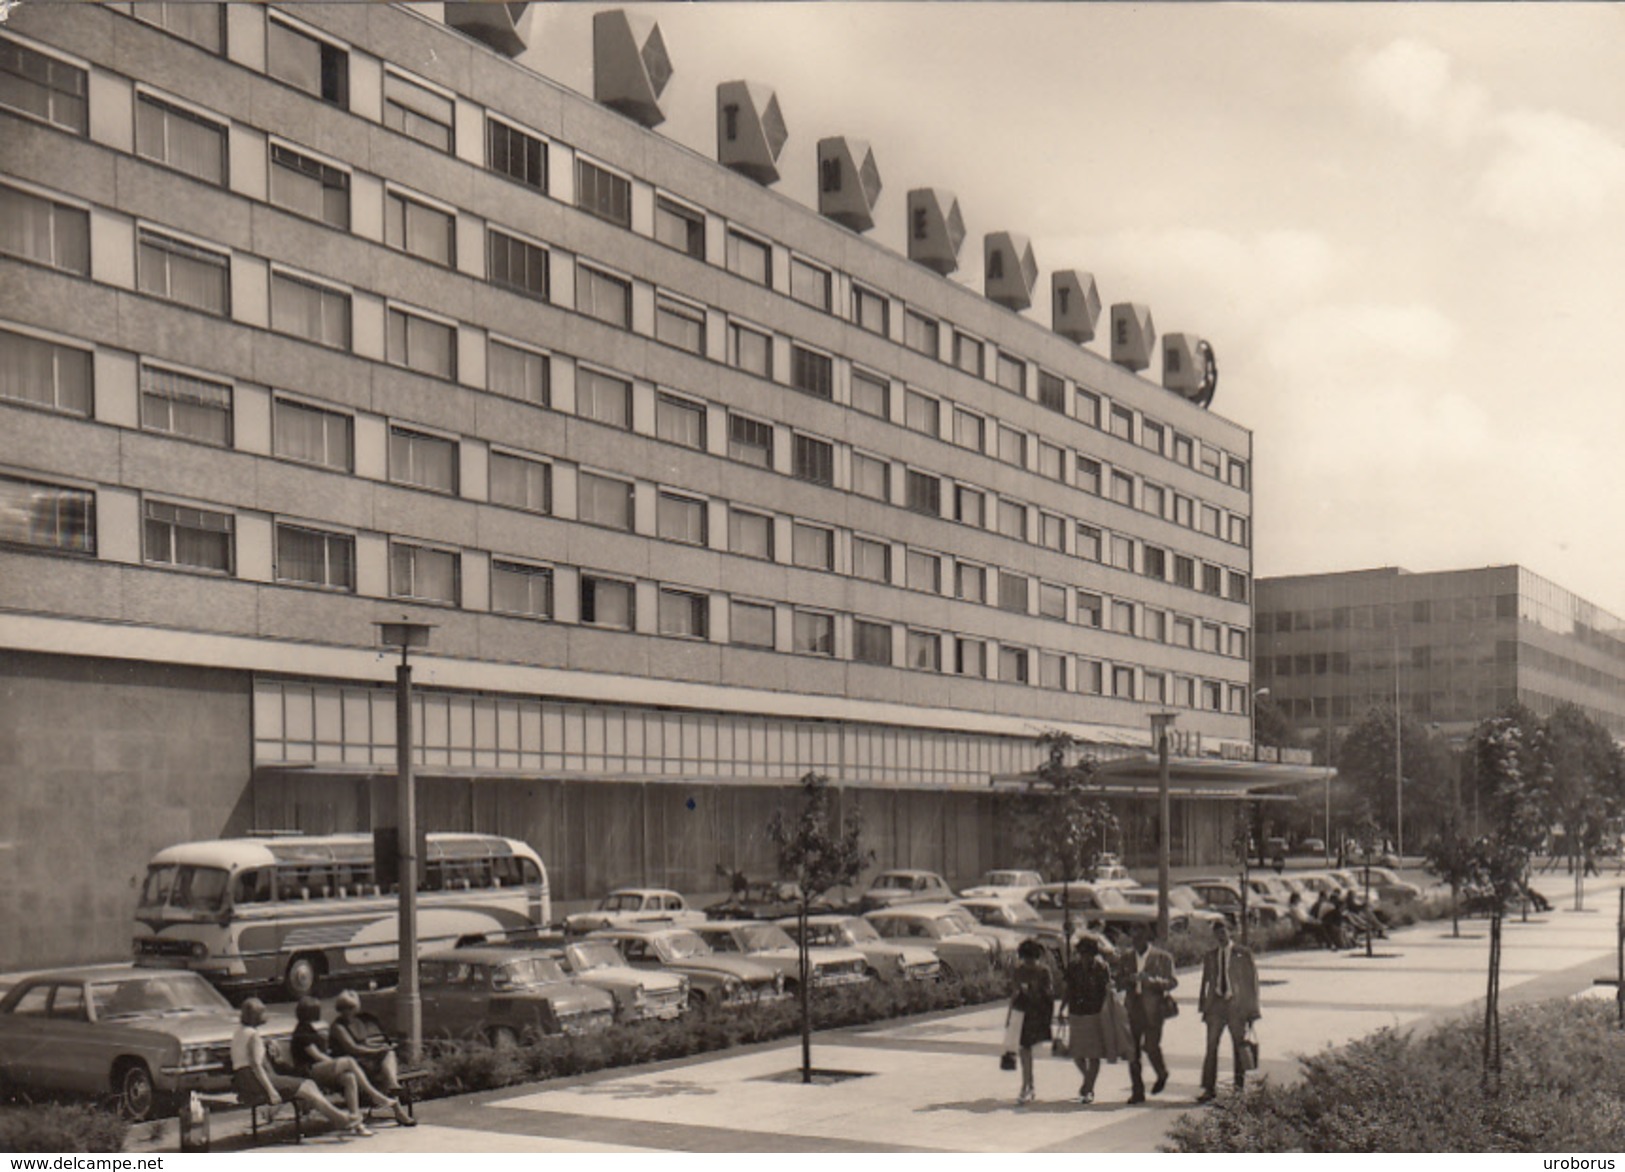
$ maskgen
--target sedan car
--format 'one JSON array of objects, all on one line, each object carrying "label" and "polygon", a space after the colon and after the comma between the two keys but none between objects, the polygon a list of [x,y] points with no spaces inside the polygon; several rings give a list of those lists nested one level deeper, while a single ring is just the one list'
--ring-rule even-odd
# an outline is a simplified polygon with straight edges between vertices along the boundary
[{"label": "sedan car", "polygon": [[924,944],[936,953],[945,975],[969,976],[990,971],[995,963],[996,948],[993,942],[977,934],[975,920],[963,909],[947,904],[911,904],[868,912],[865,916],[879,936],[892,941]]},{"label": "sedan car", "polygon": [[[1172,885],[1169,890],[1169,906],[1172,911],[1185,914],[1194,925],[1210,928],[1216,923],[1227,922],[1227,918],[1222,912],[1207,908],[1194,890],[1184,885]],[[1158,906],[1158,892],[1153,888],[1120,888],[1120,894],[1133,907],[1149,907],[1154,913]]]},{"label": "sedan car", "polygon": [[[1033,892],[1028,901],[1043,918],[1056,923],[1064,923],[1069,914],[1075,925],[1098,928],[1115,941],[1126,937],[1135,923],[1147,923],[1155,928],[1158,918],[1156,907],[1135,906],[1126,898],[1121,887],[1087,883],[1058,884],[1053,882]],[[1170,912],[1169,932],[1188,931],[1191,919],[1185,912]]]},{"label": "sedan car", "polygon": [[[426,955],[419,966],[424,1036],[483,1040],[496,1048],[508,1048],[541,1035],[590,1033],[609,1028],[615,1020],[615,1000],[608,992],[571,980],[555,959],[535,950],[480,946],[438,952]],[[395,1009],[395,988],[361,992],[362,1010],[387,1021]]]},{"label": "sedan car", "polygon": [[989,898],[1015,900],[1022,900],[1033,890],[1045,883],[1040,873],[1028,870],[992,870],[985,873],[977,885],[964,889],[961,895],[965,898]]},{"label": "sedan car", "polygon": [[[794,882],[775,880],[748,883],[743,889],[736,891],[725,900],[706,906],[705,911],[706,918],[716,920],[775,920],[798,913],[801,901],[801,888]],[[811,901],[810,912],[827,913],[833,911],[832,905],[825,899]]]},{"label": "sedan car", "polygon": [[680,974],[688,980],[690,1004],[732,1004],[765,1002],[785,997],[785,979],[777,967],[735,953],[718,953],[690,928],[643,925],[595,932],[589,940],[608,942],[618,949],[628,965],[641,972],[656,971]]},{"label": "sedan car", "polygon": [[906,903],[940,902],[952,899],[953,893],[946,881],[937,873],[920,870],[889,870],[878,875],[858,900],[858,910],[865,912]]},{"label": "sedan car", "polygon": [[566,973],[578,982],[604,990],[614,998],[617,1022],[653,1019],[669,1020],[681,1016],[689,1002],[688,980],[679,974],[656,971],[641,971],[630,967],[612,942],[593,938],[571,942],[544,954],[557,960]]},{"label": "sedan car", "polygon": [[[796,942],[776,925],[750,921],[715,921],[695,926],[694,930],[716,953],[735,953],[772,966],[782,974],[787,988],[795,988],[800,977],[800,949]],[[810,979],[813,989],[861,983],[868,979],[868,964],[863,954],[852,948],[809,948]]]},{"label": "sedan car", "polygon": [[14,986],[0,1002],[0,1082],[21,1089],[114,1097],[125,1116],[138,1121],[168,1112],[187,1092],[227,1090],[230,1082],[230,1040],[238,1025],[238,1011],[199,974],[181,971],[109,966],[28,977]]},{"label": "sedan car", "polygon": [[[870,975],[881,980],[930,980],[940,977],[941,966],[935,952],[926,947],[887,941],[880,936],[869,921],[859,916],[826,914],[809,916],[807,920],[808,938],[814,949],[835,948],[856,950],[865,957]],[[778,921],[778,926],[794,939],[800,940],[799,917],[787,917]]]},{"label": "sedan car", "polygon": [[581,935],[604,928],[626,926],[637,923],[658,922],[673,924],[687,924],[704,921],[706,915],[701,911],[689,908],[683,896],[676,892],[664,889],[632,888],[618,888],[604,897],[595,910],[568,915],[564,921],[565,931],[573,935]]},{"label": "sedan car", "polygon": [[[1241,886],[1235,879],[1224,877],[1202,877],[1188,880],[1183,885],[1192,889],[1209,909],[1222,912],[1233,925],[1239,923],[1243,901]],[[1287,913],[1285,909],[1272,901],[1260,899],[1249,891],[1247,902],[1247,917],[1249,922],[1262,924],[1273,923]]]},{"label": "sedan car", "polygon": [[1325,858],[1327,851],[1325,842],[1321,838],[1310,837],[1302,840],[1298,845],[1296,854]]},{"label": "sedan car", "polygon": [[[1402,879],[1388,866],[1373,866],[1369,868],[1370,874],[1370,888],[1373,894],[1379,894],[1384,904],[1397,905],[1422,898],[1422,889],[1418,885]],[[1365,888],[1364,866],[1351,868],[1359,884],[1361,891]]]}]

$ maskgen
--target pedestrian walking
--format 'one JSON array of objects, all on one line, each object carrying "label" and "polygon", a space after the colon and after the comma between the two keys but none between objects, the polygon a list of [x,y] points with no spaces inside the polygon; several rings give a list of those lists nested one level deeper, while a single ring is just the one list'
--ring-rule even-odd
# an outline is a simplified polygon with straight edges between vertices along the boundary
[{"label": "pedestrian walking", "polygon": [[1257,970],[1253,956],[1246,947],[1232,942],[1227,924],[1220,922],[1212,927],[1216,945],[1204,958],[1198,1004],[1206,1029],[1206,1045],[1202,1073],[1202,1092],[1197,1101],[1205,1103],[1216,1098],[1218,1050],[1223,1035],[1228,1031],[1231,1037],[1235,1088],[1239,1091],[1244,1087],[1246,1070],[1257,1055],[1248,1052],[1252,1025],[1261,1015]]},{"label": "pedestrian walking", "polygon": [[1011,1014],[1021,1013],[1021,1022],[1017,1038],[1017,1050],[1021,1075],[1021,1088],[1017,1102],[1018,1106],[1031,1103],[1035,1097],[1033,1047],[1052,1038],[1052,1024],[1056,997],[1050,970],[1044,959],[1043,948],[1035,939],[1022,940],[1018,948],[1018,964],[1012,975],[1014,990],[1011,1003]]},{"label": "pedestrian walking", "polygon": [[1118,959],[1118,987],[1123,990],[1131,1048],[1129,1066],[1132,1088],[1129,1104],[1144,1103],[1146,1098],[1142,1065],[1142,1054],[1149,1059],[1156,1078],[1150,1092],[1154,1096],[1165,1090],[1169,1072],[1161,1050],[1163,1026],[1170,1009],[1178,1012],[1170,993],[1178,984],[1171,954],[1152,945],[1149,925],[1137,922],[1131,929],[1132,948]]},{"label": "pedestrian walking", "polygon": [[1102,1061],[1115,1062],[1131,1053],[1133,1048],[1122,1007],[1118,1004],[1113,991],[1113,970],[1102,952],[1099,940],[1092,933],[1084,933],[1076,941],[1072,960],[1066,972],[1066,989],[1071,1057],[1083,1077],[1078,1101],[1085,1106],[1093,1102],[1096,1083]]}]

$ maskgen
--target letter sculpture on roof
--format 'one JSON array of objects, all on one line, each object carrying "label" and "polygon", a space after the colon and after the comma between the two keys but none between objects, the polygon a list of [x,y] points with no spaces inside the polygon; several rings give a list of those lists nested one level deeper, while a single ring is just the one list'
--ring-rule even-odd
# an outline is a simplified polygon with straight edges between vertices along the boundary
[{"label": "letter sculpture on roof", "polygon": [[600,12],[594,15],[594,99],[647,127],[654,127],[666,119],[658,99],[671,78],[673,70],[658,24],[645,18],[632,16],[619,9]]},{"label": "letter sculpture on roof", "polygon": [[717,86],[717,123],[718,161],[764,186],[779,181],[778,162],[788,135],[776,95],[769,86],[737,79]]}]

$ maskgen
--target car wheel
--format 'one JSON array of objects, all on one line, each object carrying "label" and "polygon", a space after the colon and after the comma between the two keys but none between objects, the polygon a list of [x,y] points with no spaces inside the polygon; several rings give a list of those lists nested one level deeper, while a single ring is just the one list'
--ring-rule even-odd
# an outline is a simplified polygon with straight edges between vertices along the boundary
[{"label": "car wheel", "polygon": [[121,1061],[112,1071],[112,1085],[118,1100],[119,1109],[131,1122],[139,1122],[152,1118],[158,1108],[159,1096],[146,1063],[138,1059],[127,1059]]},{"label": "car wheel", "polygon": [[493,1050],[502,1051],[510,1051],[519,1047],[519,1038],[512,1028],[505,1026],[496,1026],[490,1028],[487,1033],[487,1039]]},{"label": "car wheel", "polygon": [[284,977],[284,990],[293,1000],[314,995],[318,984],[325,970],[325,965],[320,955],[310,954],[301,954],[290,961]]}]

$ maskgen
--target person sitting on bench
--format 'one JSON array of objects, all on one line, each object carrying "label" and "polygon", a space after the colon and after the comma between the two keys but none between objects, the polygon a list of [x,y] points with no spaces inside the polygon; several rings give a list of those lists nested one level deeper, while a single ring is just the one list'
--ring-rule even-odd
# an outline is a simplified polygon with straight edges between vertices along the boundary
[{"label": "person sitting on bench", "polygon": [[320,1001],[307,995],[299,1001],[296,1010],[298,1024],[292,1038],[293,1064],[300,1073],[312,1079],[322,1088],[342,1091],[349,1110],[354,1117],[361,1118],[360,1099],[364,1093],[373,1107],[391,1111],[397,1123],[411,1127],[416,1123],[399,1102],[374,1087],[357,1061],[351,1057],[335,1057],[326,1051],[319,1028],[322,1012]]},{"label": "person sitting on bench", "polygon": [[244,1001],[240,1013],[240,1025],[231,1040],[232,1085],[240,1100],[251,1105],[263,1102],[273,1107],[290,1098],[321,1114],[337,1126],[361,1135],[372,1134],[363,1126],[360,1113],[347,1114],[331,1103],[311,1079],[277,1073],[271,1065],[271,1046],[259,1031],[266,1019],[265,1005],[260,999],[251,997]]},{"label": "person sitting on bench", "polygon": [[329,1049],[333,1054],[354,1059],[370,1079],[388,1094],[398,1096],[401,1091],[398,1061],[392,1042],[375,1017],[362,1013],[360,997],[350,989],[338,994],[334,1004],[336,1016],[329,1029]]}]

